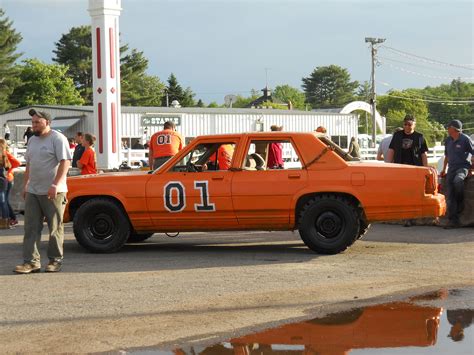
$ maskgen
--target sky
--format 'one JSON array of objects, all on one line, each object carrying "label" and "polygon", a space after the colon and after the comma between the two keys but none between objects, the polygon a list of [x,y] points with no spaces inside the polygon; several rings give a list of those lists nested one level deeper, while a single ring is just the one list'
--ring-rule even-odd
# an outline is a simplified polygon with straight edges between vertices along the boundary
[{"label": "sky", "polygon": [[[376,69],[376,84],[378,94],[393,89],[419,88],[447,83],[455,78],[474,83],[474,1],[453,0],[267,0],[122,0],[122,12],[120,18],[121,41],[143,52],[149,63],[148,74],[158,76],[164,83],[172,72],[183,87],[191,87],[194,93],[206,103],[213,101],[222,103],[226,94],[249,96],[251,90],[287,84],[300,89],[303,77],[308,77],[316,67],[334,64],[347,69],[352,79],[361,82],[370,80],[371,61],[369,45],[364,41],[365,37],[386,38],[385,44],[378,51],[378,65]],[[21,59],[36,58],[52,64],[54,44],[73,27],[90,24],[87,0],[0,0],[0,6],[13,23],[13,27],[24,37],[18,49],[24,53]]]}]

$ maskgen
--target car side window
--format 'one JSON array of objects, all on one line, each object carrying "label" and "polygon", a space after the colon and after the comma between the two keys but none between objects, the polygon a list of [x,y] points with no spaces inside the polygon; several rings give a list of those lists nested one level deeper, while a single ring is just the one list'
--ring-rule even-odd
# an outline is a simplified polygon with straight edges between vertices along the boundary
[{"label": "car side window", "polygon": [[211,143],[201,144],[197,146],[185,156],[177,163],[173,167],[170,171],[175,172],[193,172],[214,171],[218,170],[223,171],[228,170],[231,166],[235,147],[235,143],[231,142],[221,142],[217,143]]},{"label": "car side window", "polygon": [[292,143],[287,140],[277,140],[273,141],[251,141],[242,169],[251,171],[260,170],[291,170],[303,169],[298,155]]}]

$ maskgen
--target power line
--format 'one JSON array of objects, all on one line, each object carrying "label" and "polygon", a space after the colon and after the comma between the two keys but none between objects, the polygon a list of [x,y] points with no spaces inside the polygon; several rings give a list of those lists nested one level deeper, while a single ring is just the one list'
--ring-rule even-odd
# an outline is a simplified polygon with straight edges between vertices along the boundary
[{"label": "power line", "polygon": [[474,77],[453,77],[439,76],[435,76],[427,74],[416,72],[400,67],[394,65],[390,63],[385,63],[388,65],[392,68],[411,74],[424,77],[436,79],[451,80],[461,79],[466,80],[474,80]]},{"label": "power line", "polygon": [[439,103],[449,105],[465,105],[470,103],[474,103],[474,100],[455,101],[443,100],[434,100],[419,98],[402,96],[394,95],[390,93],[387,93],[388,96],[407,100],[419,101],[435,103]]},{"label": "power line", "polygon": [[434,64],[453,67],[459,68],[467,70],[474,71],[474,68],[468,67],[474,64],[461,65],[463,64],[455,64],[444,62],[437,60],[417,55],[390,47],[389,46],[381,45],[381,47],[389,50],[398,54],[402,56],[414,58],[416,58],[421,61]]},{"label": "power line", "polygon": [[441,68],[412,62],[408,61],[394,59],[389,57],[379,56],[378,58],[389,61],[399,63],[406,64],[408,65],[435,71],[444,71],[450,73],[454,75],[456,75],[451,72],[452,68]]}]

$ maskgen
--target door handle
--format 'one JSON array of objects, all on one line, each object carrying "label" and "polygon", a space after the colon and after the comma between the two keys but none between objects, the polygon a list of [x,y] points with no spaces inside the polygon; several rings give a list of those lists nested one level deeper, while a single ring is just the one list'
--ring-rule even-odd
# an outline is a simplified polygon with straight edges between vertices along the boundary
[{"label": "door handle", "polygon": [[291,179],[297,179],[301,178],[301,174],[294,173],[290,173],[289,175],[288,173],[288,178]]},{"label": "door handle", "polygon": [[211,179],[214,180],[223,180],[224,178],[224,176],[212,176]]}]

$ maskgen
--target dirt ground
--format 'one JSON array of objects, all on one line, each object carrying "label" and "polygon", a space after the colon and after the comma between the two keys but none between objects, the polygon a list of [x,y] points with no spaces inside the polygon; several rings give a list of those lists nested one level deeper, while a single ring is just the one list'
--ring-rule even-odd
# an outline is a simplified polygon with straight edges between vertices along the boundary
[{"label": "dirt ground", "polygon": [[[406,228],[399,225],[378,224],[373,226],[364,239],[355,243],[351,249],[339,255],[325,256],[314,254],[301,242],[298,233],[281,232],[209,233],[189,233],[173,239],[159,234],[143,243],[126,245],[119,253],[104,255],[86,253],[74,240],[69,224],[66,229],[65,261],[62,273],[52,274],[14,275],[11,269],[21,261],[21,246],[23,229],[21,225],[13,230],[1,232],[0,241],[0,353],[99,352],[141,347],[163,346],[170,347],[231,335],[237,336],[252,330],[305,318],[312,318],[346,308],[385,301],[423,291],[474,286],[474,228],[447,230],[437,227],[421,226]],[[40,251],[46,255],[46,241]]]}]

